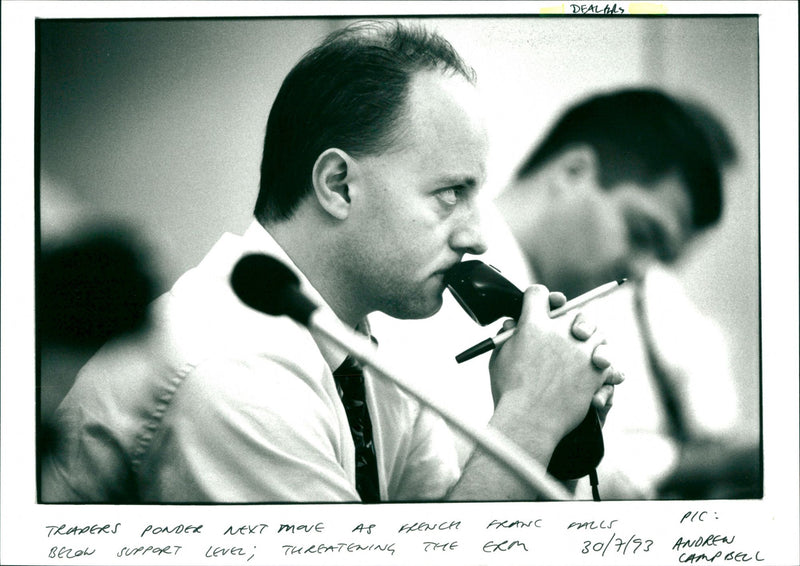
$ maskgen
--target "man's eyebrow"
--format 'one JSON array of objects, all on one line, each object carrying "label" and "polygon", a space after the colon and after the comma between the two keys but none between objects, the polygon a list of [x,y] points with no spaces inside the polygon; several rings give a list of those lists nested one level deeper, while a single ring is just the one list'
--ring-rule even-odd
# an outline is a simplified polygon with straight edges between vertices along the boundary
[{"label": "man's eyebrow", "polygon": [[450,187],[462,187],[471,188],[475,187],[479,184],[476,178],[471,176],[446,176],[435,179],[435,183],[437,186]]}]

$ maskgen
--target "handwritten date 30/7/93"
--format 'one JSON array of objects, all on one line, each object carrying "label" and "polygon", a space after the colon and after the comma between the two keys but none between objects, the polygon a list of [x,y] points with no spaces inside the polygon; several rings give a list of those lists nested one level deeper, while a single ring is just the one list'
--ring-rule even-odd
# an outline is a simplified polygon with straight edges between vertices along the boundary
[{"label": "handwritten date 30/7/93", "polygon": [[588,554],[593,552],[598,553],[604,556],[609,552],[625,555],[628,553],[635,554],[638,552],[649,552],[653,544],[653,540],[649,539],[641,539],[635,534],[630,536],[627,540],[618,536],[614,532],[607,541],[595,541],[587,540],[583,542],[582,554]]}]

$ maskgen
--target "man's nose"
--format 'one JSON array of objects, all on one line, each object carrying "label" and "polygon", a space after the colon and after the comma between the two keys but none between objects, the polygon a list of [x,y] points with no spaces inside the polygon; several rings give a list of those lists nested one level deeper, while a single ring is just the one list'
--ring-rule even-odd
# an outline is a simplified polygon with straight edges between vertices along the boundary
[{"label": "man's nose", "polygon": [[451,235],[450,244],[451,248],[461,253],[466,254],[479,255],[485,253],[488,248],[482,229],[477,208],[466,215],[458,224]]}]

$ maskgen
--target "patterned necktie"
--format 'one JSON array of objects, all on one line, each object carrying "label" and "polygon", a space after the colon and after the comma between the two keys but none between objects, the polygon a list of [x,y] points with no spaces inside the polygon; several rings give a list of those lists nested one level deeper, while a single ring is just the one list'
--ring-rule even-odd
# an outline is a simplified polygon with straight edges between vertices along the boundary
[{"label": "patterned necktie", "polygon": [[380,497],[376,458],[373,440],[371,423],[366,402],[363,371],[361,365],[349,355],[333,374],[349,423],[355,447],[356,483],[357,490],[363,502],[368,503],[380,502]]}]

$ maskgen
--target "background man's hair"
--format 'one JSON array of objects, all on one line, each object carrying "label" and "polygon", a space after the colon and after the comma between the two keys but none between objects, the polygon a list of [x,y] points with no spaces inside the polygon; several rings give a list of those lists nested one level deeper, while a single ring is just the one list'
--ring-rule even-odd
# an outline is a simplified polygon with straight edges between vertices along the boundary
[{"label": "background man's hair", "polygon": [[600,186],[610,189],[622,182],[631,181],[647,186],[674,172],[680,175],[688,189],[692,203],[694,227],[698,229],[714,224],[721,217],[722,205],[721,169],[736,159],[735,150],[726,129],[708,109],[694,103],[679,101],[660,91],[648,89],[628,89],[594,96],[573,106],[563,114],[518,170],[516,178],[521,179],[531,174],[553,156],[572,145],[586,143],[597,153]]},{"label": "background man's hair", "polygon": [[272,107],[267,124],[261,168],[260,188],[254,213],[261,223],[289,219],[304,196],[310,193],[312,168],[318,156],[326,149],[338,148],[354,156],[380,154],[400,135],[397,124],[404,111],[410,81],[414,73],[424,70],[440,70],[445,73],[458,73],[474,83],[475,75],[445,39],[433,32],[395,22],[362,21],[333,32],[317,47],[308,52],[285,78]]}]

